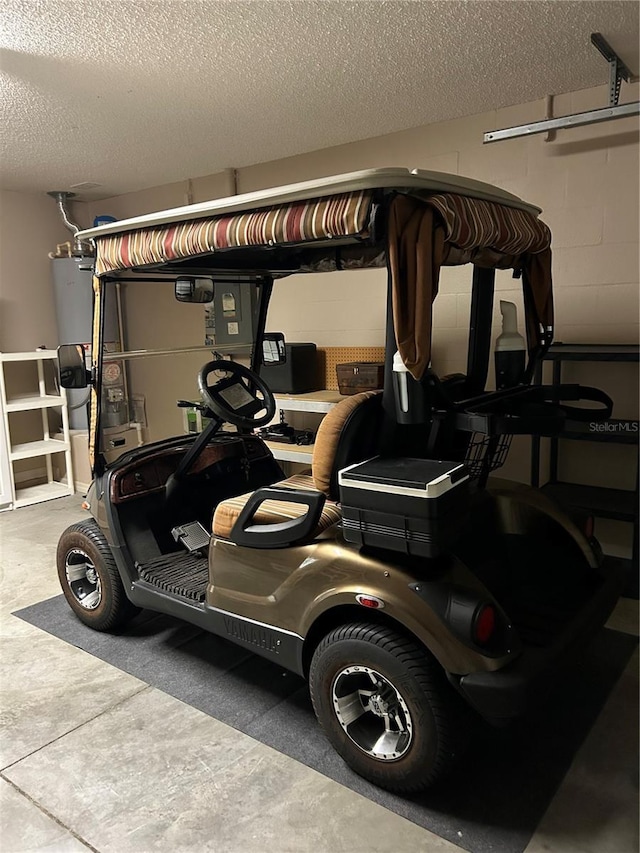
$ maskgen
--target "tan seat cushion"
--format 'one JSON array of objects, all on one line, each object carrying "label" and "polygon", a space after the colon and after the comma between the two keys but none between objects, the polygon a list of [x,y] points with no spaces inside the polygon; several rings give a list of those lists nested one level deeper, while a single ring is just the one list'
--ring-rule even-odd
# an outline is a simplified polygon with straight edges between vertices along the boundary
[{"label": "tan seat cushion", "polygon": [[[242,495],[225,500],[218,505],[215,511],[212,528],[214,535],[223,538],[230,538],[231,532],[241,512],[248,500],[254,492],[249,492]],[[253,524],[274,524],[300,517],[307,511],[307,507],[302,504],[277,500],[267,500],[261,504],[253,519]],[[339,507],[331,501],[326,501],[314,535],[317,535],[341,519],[341,515]],[[272,487],[280,487],[316,491],[313,478],[310,474],[298,474],[277,483]]]},{"label": "tan seat cushion", "polygon": [[380,391],[365,391],[346,398],[338,403],[323,419],[318,429],[315,441],[312,462],[312,474],[316,489],[328,495],[339,442],[345,424],[357,408],[368,399],[378,395]]},{"label": "tan seat cushion", "polygon": [[[346,398],[339,403],[323,418],[317,433],[313,452],[311,473],[297,474],[275,484],[274,487],[301,489],[321,492],[329,496],[338,445],[345,425],[357,408],[368,399],[379,394],[379,391],[367,391]],[[231,532],[240,514],[253,492],[249,492],[221,502],[215,510],[212,527],[213,534],[221,538],[230,538]],[[274,524],[298,518],[306,513],[307,507],[302,504],[277,500],[267,500],[262,503],[254,516],[254,524]],[[326,499],[314,536],[317,535],[341,519],[341,512],[337,503]]]}]

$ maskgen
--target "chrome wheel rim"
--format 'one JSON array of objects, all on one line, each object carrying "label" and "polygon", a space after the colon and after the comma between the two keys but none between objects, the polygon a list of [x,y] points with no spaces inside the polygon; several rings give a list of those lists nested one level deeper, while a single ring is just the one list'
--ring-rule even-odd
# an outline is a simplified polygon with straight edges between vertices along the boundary
[{"label": "chrome wheel rim", "polygon": [[406,753],[412,742],[413,726],[408,707],[401,694],[391,681],[374,669],[364,666],[349,666],[339,671],[332,683],[332,701],[335,714],[342,728],[353,743],[361,750],[374,759],[387,762],[400,760]]},{"label": "chrome wheel rim", "polygon": [[99,575],[93,562],[87,554],[82,549],[73,549],[68,552],[65,561],[65,573],[68,587],[78,604],[86,610],[95,610],[101,602],[101,585]]}]

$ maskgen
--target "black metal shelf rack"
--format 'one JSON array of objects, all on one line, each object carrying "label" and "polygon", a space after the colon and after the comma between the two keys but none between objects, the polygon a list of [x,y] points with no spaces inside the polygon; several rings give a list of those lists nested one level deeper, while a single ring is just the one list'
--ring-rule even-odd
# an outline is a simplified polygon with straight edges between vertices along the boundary
[{"label": "black metal shelf rack", "polygon": [[[601,424],[594,430],[590,424],[573,422],[557,436],[550,439],[549,480],[540,489],[566,508],[587,511],[600,518],[619,520],[633,524],[632,558],[626,562],[630,577],[627,594],[638,597],[638,473],[636,468],[635,490],[628,490],[563,482],[558,479],[559,445],[561,440],[573,440],[638,446],[637,422],[624,419],[617,419],[609,424]],[[562,380],[562,363],[567,361],[580,362],[614,362],[639,363],[640,349],[639,345],[605,344],[567,344],[559,342],[553,344],[538,367],[534,381],[538,384],[542,383],[544,362],[552,362],[552,383],[557,386]],[[532,439],[531,468],[531,484],[536,487],[540,487],[540,458],[541,438],[535,435]]]}]

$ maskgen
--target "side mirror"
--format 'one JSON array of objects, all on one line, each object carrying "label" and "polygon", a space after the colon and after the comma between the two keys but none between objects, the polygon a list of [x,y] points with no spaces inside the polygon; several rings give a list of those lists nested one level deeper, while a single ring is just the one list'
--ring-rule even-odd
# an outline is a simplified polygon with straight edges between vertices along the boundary
[{"label": "side mirror", "polygon": [[188,303],[207,303],[212,301],[214,297],[214,284],[212,279],[208,278],[190,278],[182,277],[175,280],[175,297],[177,301]]},{"label": "side mirror", "polygon": [[274,333],[264,333],[262,347],[262,363],[265,365],[274,365],[286,363],[286,355],[285,338],[283,333],[272,332]]},{"label": "side mirror", "polygon": [[59,346],[57,351],[59,367],[60,385],[66,389],[74,389],[85,388],[90,384],[91,374],[86,368],[85,361],[85,356],[83,346],[79,344],[68,344]]}]

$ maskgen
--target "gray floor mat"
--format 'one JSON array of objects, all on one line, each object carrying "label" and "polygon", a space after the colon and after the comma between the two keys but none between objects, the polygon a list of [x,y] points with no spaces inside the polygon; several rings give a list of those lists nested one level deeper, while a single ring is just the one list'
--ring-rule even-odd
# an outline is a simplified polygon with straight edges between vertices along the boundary
[{"label": "gray floor mat", "polygon": [[300,678],[234,645],[171,617],[143,612],[119,635],[95,633],[77,620],[61,595],[17,612],[16,616],[107,662],[276,749],[472,853],[522,853],[573,759],[638,643],[635,637],[603,629],[585,651],[581,661],[564,679],[545,714],[533,714],[502,731],[483,726],[453,775],[434,791],[406,799],[378,789],[351,772],[327,743],[314,717],[306,685]]}]

